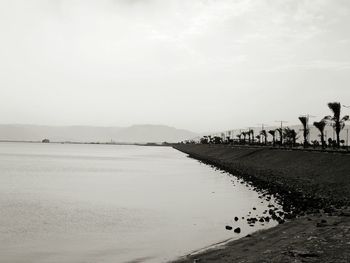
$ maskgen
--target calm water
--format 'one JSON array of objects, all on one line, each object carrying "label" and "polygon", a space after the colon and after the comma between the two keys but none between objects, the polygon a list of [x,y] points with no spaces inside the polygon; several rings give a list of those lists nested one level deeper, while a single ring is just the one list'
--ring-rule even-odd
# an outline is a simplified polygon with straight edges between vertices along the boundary
[{"label": "calm water", "polygon": [[[253,228],[246,225],[243,220],[233,223],[234,216],[246,216],[255,206],[257,215],[267,208],[268,202],[261,203],[257,193],[227,174],[215,170],[171,148],[163,147],[152,147],[95,145],[39,144],[24,143],[0,143],[0,262],[163,262],[226,239],[240,237],[260,228],[271,227],[274,223]],[[243,229],[239,236],[232,231],[225,230],[225,225],[239,226]]]}]

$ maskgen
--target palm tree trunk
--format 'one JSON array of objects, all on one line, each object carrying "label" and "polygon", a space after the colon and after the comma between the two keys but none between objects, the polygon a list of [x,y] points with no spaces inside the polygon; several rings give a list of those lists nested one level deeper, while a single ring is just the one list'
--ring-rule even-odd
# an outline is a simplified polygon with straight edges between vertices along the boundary
[{"label": "palm tree trunk", "polygon": [[280,136],[280,146],[284,145],[283,144],[283,135],[281,131]]},{"label": "palm tree trunk", "polygon": [[337,130],[336,132],[336,136],[337,138],[336,137],[337,141],[337,147],[340,148],[340,130]]},{"label": "palm tree trunk", "polygon": [[338,120],[336,123],[336,132],[337,146],[339,149],[340,145],[340,130],[341,130],[340,126],[340,122]]},{"label": "palm tree trunk", "polygon": [[324,137],[324,133],[325,132],[321,131],[321,139],[322,149],[325,149],[325,142]]}]

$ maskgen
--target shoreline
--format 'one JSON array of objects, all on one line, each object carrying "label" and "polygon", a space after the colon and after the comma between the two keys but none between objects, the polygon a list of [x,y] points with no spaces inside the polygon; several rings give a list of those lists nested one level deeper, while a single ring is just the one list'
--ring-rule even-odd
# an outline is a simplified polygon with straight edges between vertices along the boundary
[{"label": "shoreline", "polygon": [[285,210],[290,212],[286,222],[270,229],[258,231],[250,235],[231,241],[226,242],[222,245],[206,248],[202,251],[189,254],[171,262],[177,263],[194,262],[347,262],[350,257],[350,211],[348,207],[350,198],[350,155],[338,155],[325,153],[295,152],[272,149],[243,149],[225,146],[205,145],[175,145],[174,148],[187,154],[193,158],[226,171],[249,182],[258,189],[267,191],[278,196],[282,203]]}]

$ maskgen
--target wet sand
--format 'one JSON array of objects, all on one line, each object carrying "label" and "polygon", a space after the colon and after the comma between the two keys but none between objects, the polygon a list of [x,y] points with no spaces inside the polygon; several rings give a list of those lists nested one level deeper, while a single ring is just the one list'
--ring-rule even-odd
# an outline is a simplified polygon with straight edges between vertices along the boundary
[{"label": "wet sand", "polygon": [[350,154],[335,154],[311,152],[297,152],[285,150],[267,149],[258,149],[243,147],[234,147],[199,145],[180,145],[175,148],[188,154],[192,157],[230,172],[250,182],[260,188],[279,195],[286,209],[293,209],[292,218],[274,228],[257,232],[252,235],[229,243],[224,246],[199,253],[187,255],[175,262],[349,262],[350,256],[350,211],[347,207],[350,199]]}]

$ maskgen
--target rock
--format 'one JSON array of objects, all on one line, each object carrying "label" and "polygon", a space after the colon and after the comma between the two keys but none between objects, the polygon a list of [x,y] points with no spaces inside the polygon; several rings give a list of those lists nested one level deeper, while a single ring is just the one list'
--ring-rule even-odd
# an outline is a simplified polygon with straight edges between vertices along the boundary
[{"label": "rock", "polygon": [[330,207],[326,207],[325,209],[324,207],[324,212],[327,213],[333,213],[335,211],[334,208]]},{"label": "rock", "polygon": [[316,225],[316,227],[325,227],[328,225],[326,223],[318,222]]},{"label": "rock", "polygon": [[253,206],[253,210],[256,210],[255,206],[254,208]]},{"label": "rock", "polygon": [[235,230],[234,228],[234,232],[236,233],[240,233],[241,231],[241,230],[238,226]]},{"label": "rock", "polygon": [[285,219],[292,219],[294,215],[290,213],[285,213],[284,216]]},{"label": "rock", "polygon": [[284,224],[285,222],[286,221],[281,218],[278,218],[276,219],[279,224]]},{"label": "rock", "polygon": [[238,221],[238,217],[235,217],[234,220],[237,221]]},{"label": "rock", "polygon": [[234,229],[230,226],[226,225],[225,229],[226,227],[226,230],[230,230]]},{"label": "rock", "polygon": [[342,211],[340,214],[340,216],[349,217],[350,217],[350,213],[346,211]]},{"label": "rock", "polygon": [[311,252],[306,250],[305,251],[297,250],[293,250],[289,251],[289,254],[294,257],[300,257],[304,258],[311,257],[318,257],[318,254],[316,253]]}]

